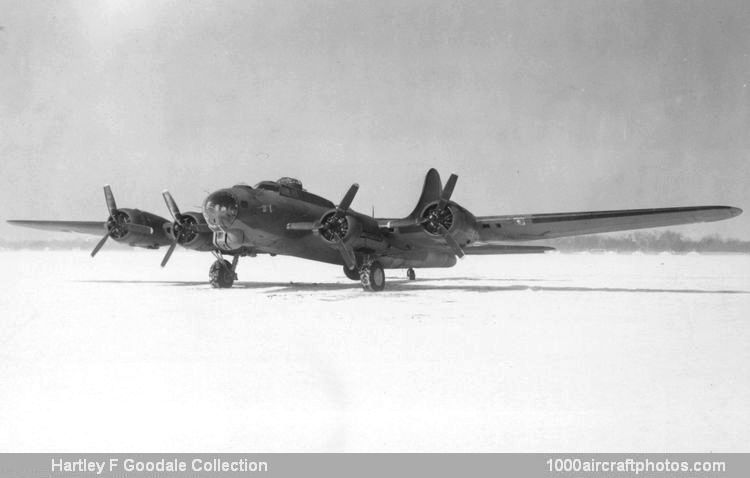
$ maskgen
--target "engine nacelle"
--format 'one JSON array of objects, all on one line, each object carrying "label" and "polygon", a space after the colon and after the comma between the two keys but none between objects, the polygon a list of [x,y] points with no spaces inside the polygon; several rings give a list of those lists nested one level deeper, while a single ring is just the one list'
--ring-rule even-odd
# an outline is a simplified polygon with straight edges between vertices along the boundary
[{"label": "engine nacelle", "polygon": [[319,230],[320,237],[332,245],[337,243],[337,237],[348,243],[352,240],[358,238],[361,234],[363,230],[363,224],[359,219],[351,215],[346,215],[339,217],[336,214],[336,210],[332,210],[327,212],[322,216],[320,221],[321,227]]},{"label": "engine nacelle", "polygon": [[439,204],[437,201],[426,206],[421,213],[422,227],[426,233],[437,238],[441,235],[441,226],[444,227],[453,238],[460,246],[464,246],[477,240],[476,225],[476,218],[467,210],[455,202],[450,202],[441,210],[438,208]]},{"label": "engine nacelle", "polygon": [[190,227],[193,225],[201,225],[207,223],[202,213],[194,212],[182,213],[180,222],[170,223],[165,227],[167,233],[173,240],[176,236],[178,244],[188,249],[201,251],[205,251],[213,249],[213,232],[201,232],[195,231]]},{"label": "engine nacelle", "polygon": [[440,235],[440,231],[437,224],[441,225],[451,232],[462,230],[468,222],[467,220],[469,213],[464,209],[455,203],[450,203],[445,206],[442,211],[438,210],[438,203],[434,202],[426,206],[421,215],[422,220],[430,220],[423,222],[423,227],[426,232],[432,235]]},{"label": "engine nacelle", "polygon": [[[122,208],[117,210],[114,216],[108,219],[106,226],[111,238],[120,243],[125,243],[131,246],[153,248],[170,244],[172,241],[164,228],[164,224],[169,222],[167,219],[148,212],[135,209],[130,209]],[[147,234],[130,230],[122,225],[127,223],[140,225],[149,227],[153,230],[153,234]]]},{"label": "engine nacelle", "polygon": [[340,217],[336,216],[336,210],[332,210],[325,213],[320,220],[321,227],[317,231],[321,238],[332,247],[337,247],[337,235],[357,253],[373,253],[387,248],[388,244],[384,239],[378,223],[374,218],[356,213],[349,213]]}]

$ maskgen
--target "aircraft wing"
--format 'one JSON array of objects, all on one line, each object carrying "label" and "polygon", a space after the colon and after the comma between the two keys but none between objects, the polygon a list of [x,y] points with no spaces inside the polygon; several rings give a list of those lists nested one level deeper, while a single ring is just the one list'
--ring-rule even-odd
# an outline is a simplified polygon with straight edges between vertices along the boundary
[{"label": "aircraft wing", "polygon": [[733,217],[742,213],[742,209],[726,206],[699,206],[695,207],[685,207],[599,211],[543,214],[528,214],[478,217],[480,242],[520,241],[555,238],[560,237],[676,225],[717,221]]},{"label": "aircraft wing", "polygon": [[101,221],[60,221],[26,220],[7,220],[9,224],[37,229],[64,232],[74,232],[102,236],[106,231],[105,223]]}]

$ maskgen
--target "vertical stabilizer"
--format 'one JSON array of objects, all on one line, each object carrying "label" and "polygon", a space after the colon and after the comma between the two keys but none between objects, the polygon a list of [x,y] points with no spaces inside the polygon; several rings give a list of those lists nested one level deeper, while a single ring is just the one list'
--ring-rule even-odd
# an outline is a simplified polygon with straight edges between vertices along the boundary
[{"label": "vertical stabilizer", "polygon": [[432,168],[427,173],[421,195],[417,204],[414,210],[408,217],[411,218],[417,218],[425,207],[430,203],[438,201],[442,192],[442,184],[439,174],[436,169]]}]

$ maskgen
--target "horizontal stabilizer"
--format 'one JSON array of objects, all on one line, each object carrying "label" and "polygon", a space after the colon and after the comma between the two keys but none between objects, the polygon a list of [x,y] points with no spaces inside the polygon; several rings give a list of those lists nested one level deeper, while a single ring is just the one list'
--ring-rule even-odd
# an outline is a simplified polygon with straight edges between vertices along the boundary
[{"label": "horizontal stabilizer", "polygon": [[25,227],[44,230],[64,232],[73,232],[101,236],[106,230],[105,223],[101,221],[55,221],[33,220],[8,220],[7,222],[12,225]]}]

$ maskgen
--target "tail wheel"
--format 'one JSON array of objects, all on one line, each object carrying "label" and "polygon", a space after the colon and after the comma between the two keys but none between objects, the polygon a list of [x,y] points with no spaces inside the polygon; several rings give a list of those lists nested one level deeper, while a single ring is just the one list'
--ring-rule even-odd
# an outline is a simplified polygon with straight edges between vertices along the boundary
[{"label": "tail wheel", "polygon": [[212,265],[209,272],[209,277],[210,283],[213,288],[231,288],[236,277],[232,270],[232,266],[230,262],[226,260],[217,260]]},{"label": "tail wheel", "polygon": [[382,265],[378,262],[374,262],[367,266],[363,266],[360,270],[360,279],[364,290],[376,292],[384,290],[385,284],[385,274]]},{"label": "tail wheel", "polygon": [[416,275],[414,270],[413,268],[409,268],[407,271],[407,276],[410,281],[414,281],[416,279]]},{"label": "tail wheel", "polygon": [[356,281],[361,280],[360,277],[360,273],[358,269],[357,268],[351,269],[349,269],[345,264],[343,268],[343,269],[346,276],[348,279]]}]

